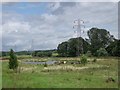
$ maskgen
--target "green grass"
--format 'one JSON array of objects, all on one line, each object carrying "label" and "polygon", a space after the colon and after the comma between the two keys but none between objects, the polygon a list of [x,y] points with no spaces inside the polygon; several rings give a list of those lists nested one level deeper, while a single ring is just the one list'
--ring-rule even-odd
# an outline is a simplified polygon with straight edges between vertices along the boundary
[{"label": "green grass", "polygon": [[[28,59],[33,57],[30,55],[17,55],[17,58],[20,59]],[[9,56],[4,56],[1,58],[9,58]]]},{"label": "green grass", "polygon": [[0,60],[0,90],[2,87],[2,62]]},{"label": "green grass", "polygon": [[[89,62],[86,66],[87,67],[94,67],[92,68],[91,68],[80,70],[71,71],[66,69],[67,70],[61,70],[47,71],[43,71],[44,67],[44,65],[37,65],[21,64],[19,65],[23,68],[31,68],[33,69],[24,70],[20,72],[22,73],[15,73],[11,70],[8,69],[8,61],[3,61],[2,66],[3,73],[2,74],[2,87],[7,88],[117,88],[118,86],[118,79],[117,75],[118,71],[117,63],[117,59],[113,58],[109,59],[110,58],[104,58],[106,59],[101,58],[103,59],[99,60],[95,63],[93,63]],[[50,59],[55,60],[79,60],[78,58],[43,58],[39,58],[34,60],[39,60],[43,61],[45,59],[45,61]],[[108,76],[114,78],[116,82],[115,83],[113,82],[106,83],[106,81],[108,78]],[[85,67],[82,65],[72,65],[75,67]],[[104,67],[97,67],[98,65],[101,66],[101,65]],[[60,66],[68,66],[63,64],[63,65]],[[47,68],[51,67],[53,66],[49,66]],[[105,67],[105,66],[109,66],[110,67]],[[55,67],[54,64],[53,67]],[[93,59],[88,59],[91,60]]]}]

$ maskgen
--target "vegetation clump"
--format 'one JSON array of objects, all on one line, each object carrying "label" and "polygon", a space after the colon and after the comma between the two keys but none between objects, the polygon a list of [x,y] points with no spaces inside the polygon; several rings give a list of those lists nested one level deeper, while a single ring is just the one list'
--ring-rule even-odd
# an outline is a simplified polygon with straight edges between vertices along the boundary
[{"label": "vegetation clump", "polygon": [[106,48],[99,48],[101,49],[97,50],[97,56],[107,56],[108,54],[106,50],[104,49]]},{"label": "vegetation clump", "polygon": [[52,53],[50,52],[45,51],[47,52],[44,51],[43,53],[43,51],[39,52],[35,52],[37,51],[33,52],[32,56],[37,57],[51,57],[52,55]]},{"label": "vegetation clump", "polygon": [[92,57],[92,55],[91,51],[87,51],[86,55],[89,57]]},{"label": "vegetation clump", "polygon": [[82,64],[85,65],[87,62],[87,57],[84,55],[82,55],[81,59],[80,59]]},{"label": "vegetation clump", "polygon": [[97,60],[95,57],[92,62],[96,62]]},{"label": "vegetation clump", "polygon": [[115,82],[115,80],[111,77],[109,77],[106,81],[106,83],[113,82]]},{"label": "vegetation clump", "polygon": [[10,52],[9,65],[9,69],[17,70],[18,64],[17,58],[16,55],[15,55],[13,50],[11,48]]},{"label": "vegetation clump", "polygon": [[[68,56],[66,57],[70,56],[68,57],[74,57],[78,56],[82,53],[87,55],[88,57],[95,56],[108,56],[106,55],[115,56],[120,56],[120,40],[114,38],[114,36],[110,34],[110,32],[105,29],[94,28],[94,27],[90,29],[87,33],[87,34],[89,38],[87,39],[83,39],[82,37],[72,38],[67,41],[60,43],[57,48],[58,56],[64,57]],[[83,47],[78,47],[81,46]]]},{"label": "vegetation clump", "polygon": [[45,61],[44,67],[47,67],[48,66],[46,62]]}]

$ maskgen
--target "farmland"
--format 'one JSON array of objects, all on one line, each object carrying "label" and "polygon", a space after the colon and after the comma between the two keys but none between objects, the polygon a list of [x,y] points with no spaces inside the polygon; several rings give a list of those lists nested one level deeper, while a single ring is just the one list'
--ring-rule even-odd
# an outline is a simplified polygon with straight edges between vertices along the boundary
[{"label": "farmland", "polygon": [[[2,63],[2,87],[5,88],[117,88],[118,86],[118,59],[115,57],[105,57],[97,58],[97,62],[93,62],[93,59],[96,57],[88,57],[88,62],[85,66],[81,64],[73,64],[69,63],[61,64],[56,64],[48,65],[45,67],[44,65],[36,64],[27,64],[23,62],[30,61],[34,62],[47,61],[64,61],[68,62],[73,61],[79,61],[81,57],[42,57],[44,58],[40,57],[38,58],[26,56],[20,56],[23,57],[28,57],[26,58],[18,59],[19,63],[19,71],[18,73],[14,73],[14,71],[9,69],[8,66],[8,60],[3,60]],[[112,78],[114,81],[109,80],[108,78]]]}]

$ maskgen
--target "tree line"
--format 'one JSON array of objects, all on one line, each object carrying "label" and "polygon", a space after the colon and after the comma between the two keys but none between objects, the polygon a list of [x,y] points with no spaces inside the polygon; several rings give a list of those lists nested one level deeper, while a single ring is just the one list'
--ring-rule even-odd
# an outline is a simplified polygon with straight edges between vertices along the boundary
[{"label": "tree line", "polygon": [[82,37],[72,38],[67,41],[60,43],[57,48],[57,51],[60,57],[61,55],[63,57],[68,56],[73,57],[78,56],[82,54],[86,54],[96,56],[108,56],[106,55],[113,56],[120,56],[120,40],[116,39],[115,38],[114,36],[110,34],[110,32],[105,29],[93,28],[91,28],[87,33],[87,34],[89,38],[87,39],[83,39]]},{"label": "tree line", "polygon": [[56,53],[56,49],[52,49],[50,50],[37,50],[32,53],[32,56],[35,57],[51,57],[54,52]]}]

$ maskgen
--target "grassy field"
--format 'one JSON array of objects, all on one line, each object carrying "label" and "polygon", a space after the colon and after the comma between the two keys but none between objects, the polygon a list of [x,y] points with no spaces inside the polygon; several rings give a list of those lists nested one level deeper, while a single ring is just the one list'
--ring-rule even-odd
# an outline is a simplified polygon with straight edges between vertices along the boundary
[{"label": "grassy field", "polygon": [[1,71],[0,76],[0,90],[2,87],[2,62],[0,60],[0,73]]},{"label": "grassy field", "polygon": [[[53,65],[49,65],[46,67],[43,65],[24,64],[23,62],[26,61],[43,61],[52,60],[56,60],[63,61],[61,60],[67,61],[71,61],[69,60],[75,61],[80,59],[78,58],[67,58],[61,57],[63,58],[54,57],[50,58],[35,58],[19,59],[19,65],[21,69],[19,70],[22,72],[18,73],[15,73],[11,70],[8,69],[8,60],[2,61],[2,87],[5,88],[117,88],[118,86],[118,62],[117,58],[110,57],[102,58],[97,59],[97,62],[94,63],[92,62],[93,58],[90,58],[88,59],[89,61],[85,66],[80,64],[69,64]],[[110,77],[112,78],[116,81],[115,82],[109,81],[111,82],[106,82],[106,80]]]}]

